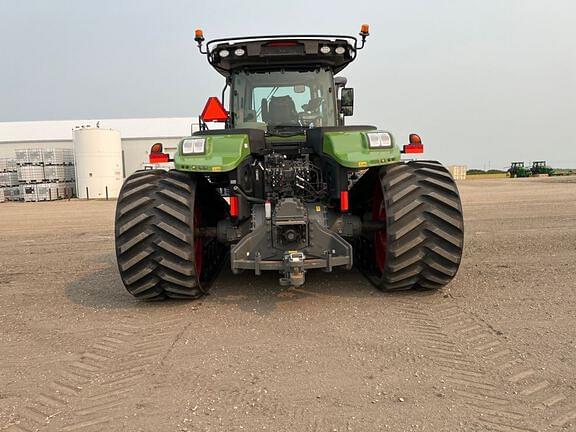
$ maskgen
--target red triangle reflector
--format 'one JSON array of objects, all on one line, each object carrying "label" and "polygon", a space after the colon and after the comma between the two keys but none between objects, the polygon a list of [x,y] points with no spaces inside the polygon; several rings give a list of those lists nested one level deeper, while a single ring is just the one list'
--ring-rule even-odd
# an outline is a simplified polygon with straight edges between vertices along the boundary
[{"label": "red triangle reflector", "polygon": [[228,118],[228,113],[222,104],[217,97],[209,97],[209,98],[203,110],[201,115],[201,119],[205,122],[225,122]]}]

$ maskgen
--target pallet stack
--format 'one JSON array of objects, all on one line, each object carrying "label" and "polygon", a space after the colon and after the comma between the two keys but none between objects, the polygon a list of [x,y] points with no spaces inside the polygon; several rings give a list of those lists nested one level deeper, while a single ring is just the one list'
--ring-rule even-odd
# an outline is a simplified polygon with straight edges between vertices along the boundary
[{"label": "pallet stack", "polygon": [[18,201],[20,198],[20,190],[19,186],[16,161],[12,159],[0,159],[0,202],[11,201]]},{"label": "pallet stack", "polygon": [[76,195],[75,184],[74,155],[71,149],[22,149],[16,151],[16,157],[18,181],[20,185],[20,191],[21,199],[25,201],[48,201],[72,197]]}]

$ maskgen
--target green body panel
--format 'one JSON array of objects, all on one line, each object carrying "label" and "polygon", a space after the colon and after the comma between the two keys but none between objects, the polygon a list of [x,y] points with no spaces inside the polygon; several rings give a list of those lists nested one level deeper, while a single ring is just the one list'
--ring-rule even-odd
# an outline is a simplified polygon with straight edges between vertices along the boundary
[{"label": "green body panel", "polygon": [[302,143],[306,142],[306,135],[304,134],[294,134],[296,135],[282,136],[270,135],[266,137],[267,142],[275,144],[289,143],[298,142],[302,142]]},{"label": "green body panel", "polygon": [[[205,172],[225,172],[234,170],[250,153],[249,140],[248,135],[244,134],[226,134],[224,130],[222,135],[206,135],[205,154],[195,155],[186,155],[182,154],[182,142],[178,145],[178,150],[174,158],[175,168],[182,171]],[[192,138],[200,138],[201,136],[196,135]]]},{"label": "green body panel", "polygon": [[[203,172],[227,172],[236,169],[240,164],[250,153],[249,138],[247,134],[226,134],[224,130],[222,135],[206,135],[205,153],[200,155],[182,155],[182,142],[178,145],[178,150],[174,158],[175,168],[180,171]],[[400,149],[396,146],[392,137],[393,147],[382,149],[370,149],[366,132],[360,131],[336,131],[323,133],[322,153],[334,159],[337,163],[347,168],[360,169],[384,165],[400,161],[401,157]],[[267,137],[271,141],[279,144],[284,141],[291,142],[300,140],[305,141],[305,134],[287,137]],[[197,134],[194,138],[202,137]]]},{"label": "green body panel", "polygon": [[366,132],[356,131],[342,131],[340,132],[325,132],[323,142],[323,152],[333,158],[341,165],[348,168],[365,168],[384,165],[400,161],[401,157],[400,149],[396,146],[392,136],[392,148],[374,149],[369,148],[369,141]]}]

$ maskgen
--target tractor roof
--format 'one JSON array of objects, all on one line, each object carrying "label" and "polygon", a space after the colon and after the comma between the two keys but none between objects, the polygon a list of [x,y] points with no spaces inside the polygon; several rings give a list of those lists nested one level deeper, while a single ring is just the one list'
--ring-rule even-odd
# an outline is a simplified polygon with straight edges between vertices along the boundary
[{"label": "tractor roof", "polygon": [[218,39],[207,42],[207,54],[209,63],[224,76],[229,76],[235,70],[251,69],[256,70],[266,70],[284,68],[302,69],[313,67],[329,67],[336,73],[342,70],[355,59],[359,47],[357,39],[351,36],[303,35],[286,35],[284,36],[270,36]]}]

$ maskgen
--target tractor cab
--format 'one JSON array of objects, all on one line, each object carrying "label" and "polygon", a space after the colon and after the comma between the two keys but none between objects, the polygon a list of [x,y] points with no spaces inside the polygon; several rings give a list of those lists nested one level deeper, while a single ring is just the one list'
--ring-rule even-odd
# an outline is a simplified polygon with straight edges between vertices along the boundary
[{"label": "tractor cab", "polygon": [[552,175],[554,170],[550,167],[547,165],[546,161],[534,161],[530,170],[532,173],[532,175]]},{"label": "tractor cab", "polygon": [[344,125],[344,116],[353,114],[353,89],[344,88],[346,81],[343,77],[335,78],[335,74],[341,71],[356,58],[358,50],[363,48],[369,27],[363,25],[360,42],[352,36],[274,36],[219,39],[208,42],[204,48],[202,44],[204,40],[201,31],[197,31],[195,39],[202,53],[206,54],[210,64],[226,78],[226,88],[230,87],[229,106],[229,115],[226,122],[226,128],[256,129],[265,131],[268,136],[281,136],[303,134],[306,129],[318,127],[334,127]]},{"label": "tractor cab", "polygon": [[531,175],[531,171],[525,167],[524,162],[512,162],[510,167],[507,172],[511,178],[525,177],[529,177]]}]

